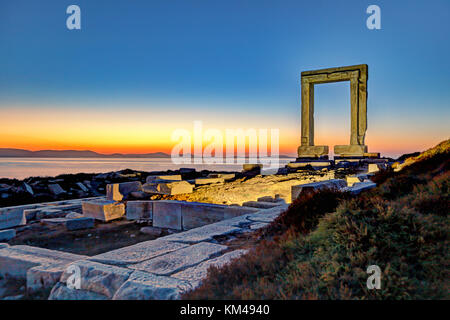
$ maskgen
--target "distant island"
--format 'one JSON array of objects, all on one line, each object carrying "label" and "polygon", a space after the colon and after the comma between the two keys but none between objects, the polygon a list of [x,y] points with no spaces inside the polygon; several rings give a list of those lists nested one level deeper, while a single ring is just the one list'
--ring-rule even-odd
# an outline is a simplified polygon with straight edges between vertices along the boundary
[{"label": "distant island", "polygon": [[6,148],[0,148],[0,157],[16,157],[47,158],[170,158],[170,155],[162,152],[149,153],[141,154],[123,154],[119,153],[107,154],[103,154],[88,150],[81,151],[77,150],[46,150],[32,151],[20,149]]},{"label": "distant island", "polygon": [[[30,158],[169,158],[172,156],[166,153],[161,152],[138,154],[125,154],[119,153],[107,154],[103,154],[88,150],[81,151],[79,150],[47,150],[31,151],[22,149],[8,148],[0,148],[0,157],[7,157]],[[287,159],[296,157],[284,155],[279,155],[279,158],[283,158]]]}]

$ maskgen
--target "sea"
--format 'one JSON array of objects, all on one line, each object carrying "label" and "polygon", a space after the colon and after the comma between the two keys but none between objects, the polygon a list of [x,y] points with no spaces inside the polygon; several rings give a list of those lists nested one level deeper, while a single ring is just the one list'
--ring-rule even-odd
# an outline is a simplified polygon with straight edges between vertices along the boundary
[{"label": "sea", "polygon": [[[130,169],[144,171],[158,171],[175,170],[181,167],[186,168],[194,168],[198,171],[204,170],[217,171],[242,171],[242,164],[227,164],[223,163],[215,164],[195,164],[191,163],[183,164],[174,164],[170,158],[0,158],[0,178],[23,179],[30,177],[51,177],[63,174],[90,173],[102,173],[126,169]],[[295,158],[290,159],[287,158],[278,160],[280,168],[291,161],[295,161]]]}]

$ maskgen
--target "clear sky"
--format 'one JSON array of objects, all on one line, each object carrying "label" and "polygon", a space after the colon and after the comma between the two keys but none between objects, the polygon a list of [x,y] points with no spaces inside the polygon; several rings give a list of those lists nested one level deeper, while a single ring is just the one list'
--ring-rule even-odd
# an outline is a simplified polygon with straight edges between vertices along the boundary
[{"label": "clear sky", "polygon": [[[450,137],[450,0],[413,1],[409,0],[284,1],[244,0],[152,0],[144,1],[54,0],[0,0],[0,147],[31,149],[88,149],[100,152],[171,152],[171,133],[178,128],[193,130],[193,120],[202,120],[204,128],[280,129],[280,153],[294,155],[300,142],[300,71],[365,63],[369,66],[368,99],[368,127],[366,142],[370,151],[392,156],[428,148]],[[327,145],[348,144],[350,127],[349,83],[317,85],[315,101],[316,144]],[[66,8],[73,3],[81,7],[81,30],[68,30]],[[381,30],[368,30],[366,9],[371,3],[381,7]]]}]

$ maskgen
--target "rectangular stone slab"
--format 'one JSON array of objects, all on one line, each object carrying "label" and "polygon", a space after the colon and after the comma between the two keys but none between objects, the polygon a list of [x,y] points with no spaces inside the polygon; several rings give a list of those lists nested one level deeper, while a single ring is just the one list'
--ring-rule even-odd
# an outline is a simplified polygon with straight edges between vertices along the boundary
[{"label": "rectangular stone slab", "polygon": [[182,230],[181,202],[177,201],[168,201],[163,200],[159,201],[155,201],[153,205],[153,227],[167,228],[179,230]]},{"label": "rectangular stone slab", "polygon": [[140,200],[136,201],[128,201],[126,204],[126,216],[127,220],[151,220],[152,218],[153,206],[153,201],[149,201]]},{"label": "rectangular stone slab", "polygon": [[194,285],[194,287],[198,286],[201,280],[205,279],[207,275],[207,270],[212,266],[219,268],[225,265],[230,263],[231,261],[240,257],[248,252],[247,250],[236,250],[224,254],[218,257],[211,259],[205,261],[193,267],[183,270],[171,276],[175,278],[188,281]]},{"label": "rectangular stone slab", "polygon": [[6,229],[17,226],[24,225],[26,224],[26,218],[24,210],[29,209],[33,209],[36,207],[32,205],[28,205],[24,206],[19,206],[0,208],[0,229]]},{"label": "rectangular stone slab", "polygon": [[[91,261],[86,260],[75,262],[69,265],[79,269],[81,278],[81,289],[99,294],[111,299],[119,287],[128,279],[132,272],[132,270],[115,266],[107,265]],[[61,277],[60,282],[66,285],[68,278],[74,273],[68,267]],[[51,295],[50,298],[57,298]]]},{"label": "rectangular stone slab", "polygon": [[232,225],[220,224],[228,220],[225,220],[220,222],[189,230],[187,231],[171,235],[161,238],[167,241],[172,241],[184,243],[196,243],[204,241],[209,241],[213,240],[213,237],[218,236],[225,235],[233,233],[240,233],[241,229]]},{"label": "rectangular stone slab", "polygon": [[114,201],[108,200],[96,200],[92,201],[86,201],[82,203],[83,216],[90,217],[105,222],[123,217],[125,213],[125,205],[122,203],[118,203]]},{"label": "rectangular stone slab", "polygon": [[133,182],[128,182],[112,184],[108,184],[106,188],[107,190],[106,198],[109,200],[113,200],[118,201],[124,200],[131,192],[142,191],[142,186],[141,182],[137,181],[131,181]]},{"label": "rectangular stone slab", "polygon": [[53,250],[23,245],[17,245],[0,249],[0,276],[4,277],[4,276],[8,275],[16,278],[25,279],[28,270],[33,267],[38,266],[56,266],[67,265],[74,261],[87,258],[86,256],[79,255]]},{"label": "rectangular stone slab", "polygon": [[227,249],[226,246],[210,243],[202,242],[197,244],[154,258],[135,265],[131,265],[130,268],[147,272],[159,275],[165,275],[167,276],[198,264],[214,256],[219,254]]},{"label": "rectangular stone slab", "polygon": [[89,258],[89,260],[101,263],[121,266],[139,263],[186,247],[189,246],[186,244],[162,240],[165,237],[157,239],[143,242],[130,246],[114,250]]},{"label": "rectangular stone slab", "polygon": [[225,214],[226,206],[214,204],[201,203],[195,202],[185,202],[181,205],[182,221],[183,230],[187,230],[203,226],[209,224],[217,222],[223,220]]},{"label": "rectangular stone slab", "polygon": [[172,300],[179,299],[181,293],[192,288],[189,282],[174,278],[165,276],[161,276],[141,271],[134,271],[129,278],[117,291],[113,297],[113,300]]},{"label": "rectangular stone slab", "polygon": [[341,189],[347,186],[347,184],[345,180],[341,179],[330,179],[332,180],[327,180],[310,183],[292,186],[291,189],[291,193],[292,201],[293,201],[298,198],[298,197],[301,193],[302,192],[307,189],[317,190],[324,189]]}]

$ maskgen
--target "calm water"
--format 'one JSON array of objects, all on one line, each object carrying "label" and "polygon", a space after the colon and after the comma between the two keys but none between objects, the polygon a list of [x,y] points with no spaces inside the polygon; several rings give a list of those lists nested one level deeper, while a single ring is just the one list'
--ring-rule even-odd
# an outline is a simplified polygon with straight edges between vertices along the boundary
[{"label": "calm water", "polygon": [[[211,165],[205,164],[189,164],[177,165],[172,163],[171,159],[151,159],[153,158],[140,159],[134,158],[124,159],[102,158],[103,159],[90,158],[0,158],[0,178],[12,178],[23,179],[32,176],[55,176],[60,174],[75,173],[101,173],[126,169],[130,169],[146,171],[157,171],[174,170],[183,167],[196,168],[197,171],[204,170],[229,171],[242,171],[242,164],[215,164]],[[280,166],[282,166],[295,159],[280,159]]]}]

